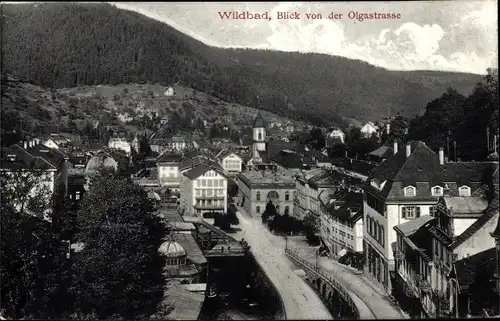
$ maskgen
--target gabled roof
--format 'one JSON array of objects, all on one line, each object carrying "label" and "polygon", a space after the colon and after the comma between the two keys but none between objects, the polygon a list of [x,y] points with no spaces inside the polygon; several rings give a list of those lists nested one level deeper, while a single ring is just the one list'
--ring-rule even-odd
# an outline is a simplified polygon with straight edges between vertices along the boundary
[{"label": "gabled roof", "polygon": [[499,188],[498,184],[494,184],[493,187],[494,190],[492,199],[489,204],[488,207],[482,216],[481,216],[470,226],[461,234],[457,237],[451,245],[451,249],[457,248],[459,246],[468,239],[472,236],[481,228],[487,223],[494,218],[499,216],[499,192],[498,188]]},{"label": "gabled roof", "polygon": [[225,175],[219,168],[210,166],[210,165],[203,163],[195,167],[183,174],[187,177],[192,180],[196,179],[207,172],[211,170],[212,170],[225,177]]},{"label": "gabled roof", "polygon": [[254,120],[253,124],[253,128],[265,128],[265,123],[263,118],[260,112],[259,111],[255,119]]},{"label": "gabled roof", "polygon": [[159,163],[163,163],[172,162],[177,163],[181,161],[182,160],[182,156],[181,154],[173,153],[166,151],[157,157],[157,162]]},{"label": "gabled roof", "polygon": [[427,215],[419,217],[398,225],[394,226],[394,230],[399,231],[405,236],[410,236],[413,234],[430,220],[434,219],[434,217]]},{"label": "gabled roof", "polygon": [[[335,200],[325,205],[329,214],[336,217],[340,220],[354,223],[363,217],[363,194],[361,193],[342,191],[338,190],[333,196]],[[335,205],[341,205],[335,210]]]},{"label": "gabled roof", "polygon": [[394,154],[393,148],[386,146],[382,146],[369,153],[369,155],[378,157],[382,158],[386,158],[389,157]]},{"label": "gabled roof", "polygon": [[232,154],[233,154],[241,158],[242,158],[239,154],[239,153],[232,151],[228,149],[225,149],[221,151],[215,156],[219,159],[222,160],[226,157]]},{"label": "gabled roof", "polygon": [[[52,149],[40,144],[26,148],[26,149],[17,144],[15,144],[8,148],[2,148],[2,162],[1,167],[11,169],[23,169],[29,166],[40,169],[57,169],[64,160],[68,158],[65,154],[55,149]],[[16,157],[11,161],[13,154]]]}]

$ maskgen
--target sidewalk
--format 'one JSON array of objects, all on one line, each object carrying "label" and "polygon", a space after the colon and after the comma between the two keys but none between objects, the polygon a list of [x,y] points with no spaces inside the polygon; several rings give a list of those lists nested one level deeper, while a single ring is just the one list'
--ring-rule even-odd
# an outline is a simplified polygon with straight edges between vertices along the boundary
[{"label": "sidewalk", "polygon": [[[355,294],[368,306],[377,319],[404,319],[408,317],[397,308],[392,305],[391,302],[364,277],[361,272],[349,267],[344,266],[327,258],[319,257],[318,260],[319,265],[322,269]],[[316,264],[316,257],[315,252],[316,248],[310,247],[306,242],[303,237],[288,237],[288,248],[298,253],[301,258],[313,264]]]}]

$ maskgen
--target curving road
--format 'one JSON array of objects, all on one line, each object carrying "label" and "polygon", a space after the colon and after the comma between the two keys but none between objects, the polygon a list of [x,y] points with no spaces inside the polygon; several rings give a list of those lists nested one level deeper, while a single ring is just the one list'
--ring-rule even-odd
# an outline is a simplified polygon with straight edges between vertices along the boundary
[{"label": "curving road", "polygon": [[331,315],[317,294],[311,289],[307,283],[294,272],[295,268],[293,264],[288,259],[284,251],[285,243],[281,237],[273,235],[263,224],[259,219],[250,218],[241,207],[237,214],[240,224],[241,231],[231,235],[237,239],[244,238],[248,243],[255,258],[276,288],[283,301],[287,319],[332,319]]}]

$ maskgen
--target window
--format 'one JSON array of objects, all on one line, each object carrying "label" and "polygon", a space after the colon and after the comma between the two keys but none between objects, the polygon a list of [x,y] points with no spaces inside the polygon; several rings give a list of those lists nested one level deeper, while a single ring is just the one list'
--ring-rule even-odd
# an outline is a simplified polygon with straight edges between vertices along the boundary
[{"label": "window", "polygon": [[289,214],[289,206],[285,206],[285,209],[284,214],[287,215]]},{"label": "window", "polygon": [[420,207],[414,206],[406,206],[402,208],[402,218],[411,219],[415,218],[420,217]]},{"label": "window", "polygon": [[469,187],[467,186],[463,186],[459,188],[459,196],[471,196],[471,191]]},{"label": "window", "polygon": [[260,213],[260,206],[256,206],[256,213]]},{"label": "window", "polygon": [[213,185],[213,181],[214,180],[210,179],[208,180],[207,181],[207,187],[212,187]]},{"label": "window", "polygon": [[285,201],[289,201],[290,197],[290,196],[289,192],[286,192],[285,195]]},{"label": "window", "polygon": [[407,196],[416,196],[416,188],[412,186],[409,186],[404,189],[404,195]]},{"label": "window", "polygon": [[262,140],[262,133],[259,132],[258,135],[258,139],[259,141]]},{"label": "window", "polygon": [[384,216],[385,216],[385,213],[386,207],[383,201],[380,200],[369,194],[366,194],[366,199],[368,206],[375,210],[380,214]]},{"label": "window", "polygon": [[205,179],[201,179],[201,185],[202,187],[206,187],[206,180]]},{"label": "window", "polygon": [[279,214],[280,213],[279,210],[279,206],[274,207],[276,208],[276,212]]},{"label": "window", "polygon": [[443,194],[443,188],[440,186],[434,186],[432,189],[432,196],[442,196]]},{"label": "window", "polygon": [[197,189],[199,190],[196,190],[196,196],[201,196],[201,190]]},{"label": "window", "polygon": [[80,191],[76,191],[76,193],[75,200],[79,200],[80,198]]},{"label": "window", "polygon": [[432,216],[436,216],[437,210],[437,206],[430,206],[429,209],[429,215]]},{"label": "window", "polygon": [[257,192],[256,196],[256,200],[259,201],[261,200],[261,193],[259,192]]}]

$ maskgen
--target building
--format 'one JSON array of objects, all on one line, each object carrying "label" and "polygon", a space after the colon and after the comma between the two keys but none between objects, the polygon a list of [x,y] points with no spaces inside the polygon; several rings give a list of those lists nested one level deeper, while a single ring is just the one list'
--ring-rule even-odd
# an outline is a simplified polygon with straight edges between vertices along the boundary
[{"label": "building", "polygon": [[271,201],[279,214],[292,214],[294,210],[294,202],[295,182],[293,176],[297,171],[282,170],[274,171],[266,170],[268,171],[252,171],[241,173],[235,178],[235,182],[238,186],[241,202],[239,205],[243,207],[248,214],[253,217],[260,217],[264,211],[267,203]]},{"label": "building", "polygon": [[[463,187],[440,198],[434,216],[423,216],[394,227],[397,234],[397,242],[393,245],[396,261],[396,275],[393,287],[399,295],[400,302],[406,302],[414,315],[432,318],[452,314],[456,316],[466,316],[469,312],[468,297],[463,295],[472,281],[469,276],[464,276],[464,270],[469,270],[473,277],[476,267],[465,267],[466,262],[476,261],[484,252],[495,248],[494,240],[491,235],[498,223],[499,210],[498,203],[498,177],[492,176],[492,166],[498,168],[498,164],[486,163],[478,163],[473,165],[486,178],[482,185],[471,194],[469,185],[467,192]],[[494,275],[492,257],[490,262],[484,261],[485,265],[492,264],[482,273]],[[464,166],[460,163],[455,163],[451,166]],[[491,284],[489,288],[493,291],[495,285]],[[488,286],[483,283],[483,287],[486,291]],[[459,173],[466,176],[471,173]]]},{"label": "building", "polygon": [[170,86],[164,91],[164,95],[168,97],[171,97],[175,95],[175,93],[174,89]]},{"label": "building", "polygon": [[408,143],[401,151],[395,148],[397,152],[374,169],[364,185],[365,197],[364,203],[365,271],[369,277],[387,291],[391,291],[389,272],[394,270],[394,258],[391,244],[396,241],[395,226],[419,217],[435,213],[438,199],[446,194],[453,196],[470,195],[481,186],[486,170],[491,169],[491,163],[469,162],[445,162],[443,148],[439,152],[439,156],[435,153],[422,142],[413,141]]},{"label": "building", "polygon": [[258,162],[262,162],[264,156],[266,151],[266,133],[265,124],[261,114],[259,112],[255,119],[253,123],[253,151],[252,155],[253,157],[253,161]]},{"label": "building", "polygon": [[325,138],[326,138],[326,141],[331,140],[332,144],[328,144],[328,146],[333,146],[334,144],[335,143],[340,144],[344,144],[345,142],[345,133],[341,130],[338,128],[332,128],[327,134]]},{"label": "building", "polygon": [[180,177],[181,173],[179,169],[179,165],[182,159],[182,155],[175,153],[165,152],[158,156],[157,160],[158,176],[160,186],[168,188],[175,192],[179,192],[180,186]]},{"label": "building", "polygon": [[294,133],[295,129],[295,127],[292,123],[288,123],[288,124],[284,126],[284,130],[289,134],[290,134]]},{"label": "building", "polygon": [[320,211],[320,236],[324,243],[328,248],[333,257],[339,258],[350,252],[363,253],[363,194],[343,189],[325,189],[319,194]]},{"label": "building", "polygon": [[108,147],[111,149],[116,149],[124,151],[127,155],[128,156],[130,156],[131,155],[132,147],[129,142],[125,141],[127,140],[123,138],[114,137],[116,138],[111,138],[108,143]]},{"label": "building", "polygon": [[318,220],[319,225],[320,207],[319,195],[325,190],[333,190],[333,191],[341,185],[341,180],[336,176],[334,171],[319,168],[298,173],[295,177],[296,189],[296,197],[294,200],[294,210],[293,215],[298,219],[303,219],[309,213],[315,216]]},{"label": "building", "polygon": [[223,170],[230,174],[234,174],[239,173],[243,171],[243,158],[234,152],[233,152],[229,150],[222,150],[221,152],[216,155],[216,158]]},{"label": "building", "polygon": [[[68,156],[56,149],[50,148],[44,145],[40,144],[41,140],[35,139],[36,140],[24,141],[7,148],[2,148],[1,170],[6,180],[4,187],[6,191],[10,189],[16,199],[13,200],[15,206],[19,209],[24,208],[29,212],[28,205],[30,197],[43,198],[46,209],[44,213],[46,220],[50,220],[50,216],[52,209],[51,200],[54,195],[64,198],[67,194],[68,186]],[[24,177],[26,179],[18,179]]]},{"label": "building", "polygon": [[140,139],[138,134],[137,133],[131,143],[131,148],[137,153],[139,153],[140,145]]},{"label": "building", "polygon": [[123,123],[128,123],[134,120],[134,118],[128,113],[119,113],[117,117]]},{"label": "building", "polygon": [[91,157],[86,166],[85,171],[85,175],[88,177],[97,172],[101,168],[108,168],[116,172],[118,171],[118,161],[108,151],[102,150]]},{"label": "building", "polygon": [[362,136],[366,138],[369,138],[373,136],[373,134],[378,134],[378,132],[379,128],[372,122],[368,122],[363,126],[361,127],[360,131]]},{"label": "building", "polygon": [[228,185],[227,178],[220,168],[204,163],[200,164],[182,172],[180,183],[180,207],[185,211],[184,215],[193,216],[200,216],[208,212],[218,212],[227,213],[227,189]]},{"label": "building", "polygon": [[389,157],[394,154],[394,149],[388,146],[380,146],[380,147],[369,153],[368,152],[368,157],[370,161],[378,162],[379,163],[385,160]]},{"label": "building", "polygon": [[169,138],[162,137],[158,137],[154,133],[150,140],[150,146],[152,151],[160,154],[166,151],[175,151],[180,152],[187,149],[191,147],[186,138],[182,136],[178,135],[173,136]]},{"label": "building", "polygon": [[77,175],[69,175],[68,178],[68,190],[67,194],[69,199],[74,201],[78,203],[78,201],[79,203],[86,192],[85,185],[86,187],[86,179],[84,175],[80,174],[75,174]]}]

